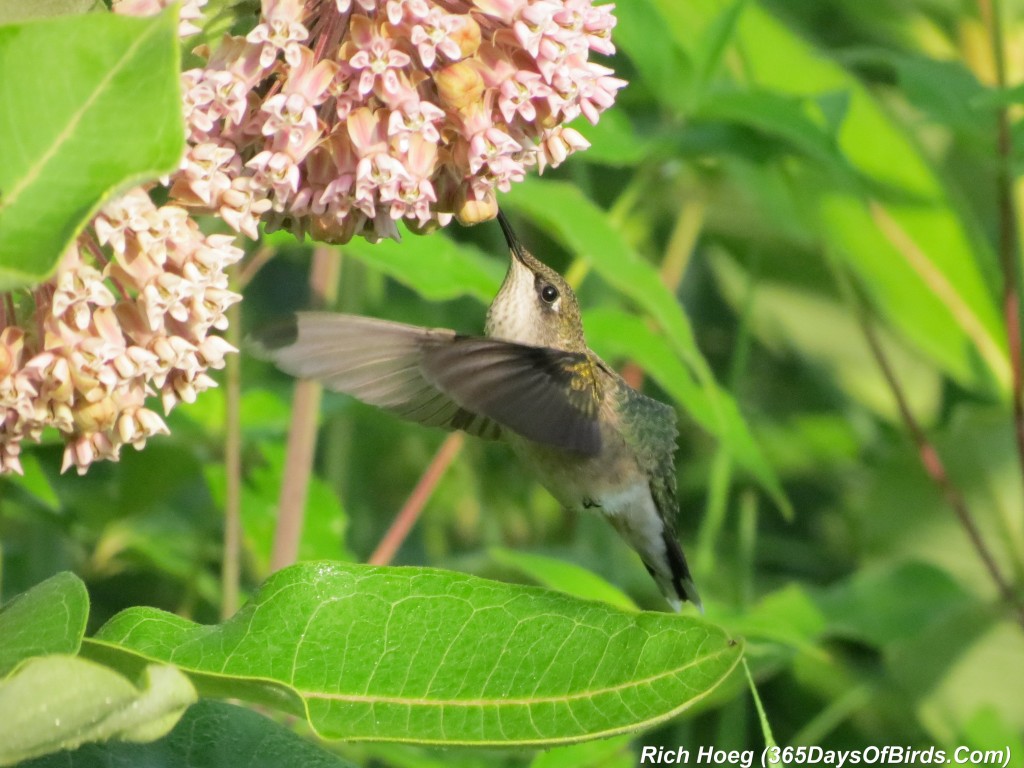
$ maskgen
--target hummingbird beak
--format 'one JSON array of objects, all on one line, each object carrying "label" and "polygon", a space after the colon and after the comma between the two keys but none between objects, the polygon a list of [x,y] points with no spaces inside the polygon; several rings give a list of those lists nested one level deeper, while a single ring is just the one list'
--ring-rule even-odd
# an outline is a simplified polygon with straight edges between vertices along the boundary
[{"label": "hummingbird beak", "polygon": [[513,256],[522,264],[526,265],[526,250],[519,240],[510,223],[504,214],[499,208],[497,218],[509,248]]}]

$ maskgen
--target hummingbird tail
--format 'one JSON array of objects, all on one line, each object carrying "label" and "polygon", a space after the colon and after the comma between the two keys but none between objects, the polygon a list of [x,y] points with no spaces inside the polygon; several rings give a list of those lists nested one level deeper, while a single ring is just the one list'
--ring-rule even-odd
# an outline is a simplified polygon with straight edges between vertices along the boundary
[{"label": "hummingbird tail", "polygon": [[664,530],[663,535],[666,556],[671,573],[671,582],[667,584],[656,578],[666,597],[676,610],[680,609],[682,601],[691,601],[703,614],[703,606],[692,577],[682,548],[677,539],[670,531]]}]

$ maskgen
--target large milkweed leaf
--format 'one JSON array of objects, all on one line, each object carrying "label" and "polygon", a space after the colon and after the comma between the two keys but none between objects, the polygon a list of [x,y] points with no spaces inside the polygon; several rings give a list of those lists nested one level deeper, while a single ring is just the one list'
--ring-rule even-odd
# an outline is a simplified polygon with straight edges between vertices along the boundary
[{"label": "large milkweed leaf", "polygon": [[0,292],[43,281],[55,268],[59,258],[106,198],[119,189],[174,170],[182,154],[184,134],[179,85],[179,60],[176,10],[171,8],[159,15],[140,19],[101,13],[0,25],[0,145],[4,150],[0,168]]},{"label": "large milkweed leaf", "polygon": [[730,674],[741,656],[741,647],[712,624],[672,614],[629,612],[533,587],[505,584],[456,573],[420,568],[388,568],[321,562],[290,566],[271,577],[240,612],[223,624],[205,627],[151,608],[132,608],[111,619],[86,646],[90,654],[129,669],[146,662],[168,661],[190,675],[202,693],[248,699],[306,716],[318,734],[326,738],[387,740],[443,744],[557,744],[634,730],[660,722],[704,697]]}]

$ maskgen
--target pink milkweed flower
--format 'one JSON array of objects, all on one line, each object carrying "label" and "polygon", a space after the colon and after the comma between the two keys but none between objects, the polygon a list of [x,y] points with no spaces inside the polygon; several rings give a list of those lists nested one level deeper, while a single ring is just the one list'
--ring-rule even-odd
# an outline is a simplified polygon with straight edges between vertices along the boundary
[{"label": "pink milkweed flower", "polygon": [[142,447],[148,437],[168,431],[163,421],[145,406],[153,396],[160,398],[166,411],[214,383],[205,371],[222,366],[230,345],[210,335],[210,330],[225,328],[225,309],[241,297],[229,291],[223,270],[243,255],[231,236],[204,236],[182,206],[156,206],[144,189],[134,189],[106,205],[67,252],[54,278],[30,291],[32,311],[4,311],[6,326],[0,334],[0,473],[20,471],[21,444],[26,440],[38,441],[46,428],[56,429],[65,442],[62,472],[74,467],[81,475],[96,460],[117,460],[124,444]]},{"label": "pink milkweed flower", "polygon": [[[263,0],[260,22],[245,36],[226,36],[217,44],[197,49],[207,64],[183,75],[184,104],[190,148],[170,186],[176,202],[199,212],[216,214],[236,231],[255,238],[260,223],[337,243],[356,236],[398,236],[395,221],[401,218],[420,232],[456,218],[471,223],[495,215],[497,192],[524,178],[527,168],[556,165],[588,144],[565,124],[581,115],[595,122],[625,83],[592,60],[592,54],[612,55],[613,5],[594,6],[592,0]],[[165,6],[169,0],[144,0]]]},{"label": "pink milkweed flower", "polygon": [[375,22],[366,16],[354,15],[350,21],[350,42],[346,44],[348,48],[347,66],[359,75],[358,86],[358,93],[364,97],[376,90],[378,94],[396,94],[400,87],[398,73],[410,64],[411,56],[397,48],[396,41],[391,35],[385,24]]}]

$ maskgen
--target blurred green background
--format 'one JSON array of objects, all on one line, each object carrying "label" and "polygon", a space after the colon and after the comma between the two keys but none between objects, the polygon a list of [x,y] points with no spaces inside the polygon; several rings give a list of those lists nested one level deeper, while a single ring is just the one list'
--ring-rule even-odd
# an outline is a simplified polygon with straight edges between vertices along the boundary
[{"label": "blurred green background", "polygon": [[[1004,253],[1018,273],[1017,207],[1000,205],[1018,178],[1023,69],[1024,17],[1020,4],[941,0],[620,0],[614,69],[631,83],[597,127],[579,126],[594,146],[500,199],[529,248],[576,284],[591,347],[657,397],[680,407],[680,532],[712,621],[747,640],[747,658],[778,743],[854,749],[871,744],[1024,749],[1024,634],[936,483],[929,478],[864,330],[873,328],[914,417],[936,448],[1006,580],[1021,594],[1024,572],[1022,472],[1013,437],[1011,357],[1002,316]],[[292,406],[292,381],[243,353],[240,364],[241,430],[228,434],[225,386],[172,413],[171,435],[79,477],[58,475],[61,448],[55,441],[27,451],[24,477],[0,479],[3,600],[64,568],[82,574],[90,589],[94,626],[128,605],[156,605],[202,621],[216,621],[220,611],[226,442],[238,439],[242,455],[243,593],[267,576]],[[501,447],[468,440],[433,493],[394,562],[437,566],[507,580],[551,582],[557,561],[573,563],[620,588],[645,608],[665,608],[638,560],[600,519],[564,515]],[[445,437],[328,392],[325,397],[300,556],[366,561]],[[492,223],[372,246],[361,241],[341,248],[337,309],[476,333],[507,265],[500,231]],[[448,751],[374,745],[337,747],[356,760],[393,765],[633,765],[643,744],[760,748],[764,740],[744,678],[739,675],[697,708],[648,734],[541,753]],[[271,257],[244,288],[242,333],[311,302],[307,278],[313,248],[273,234],[261,246]],[[1003,45],[1008,88],[999,88],[994,39]],[[999,121],[1005,113],[1008,141],[999,143]],[[577,592],[600,589],[578,579]]]}]

